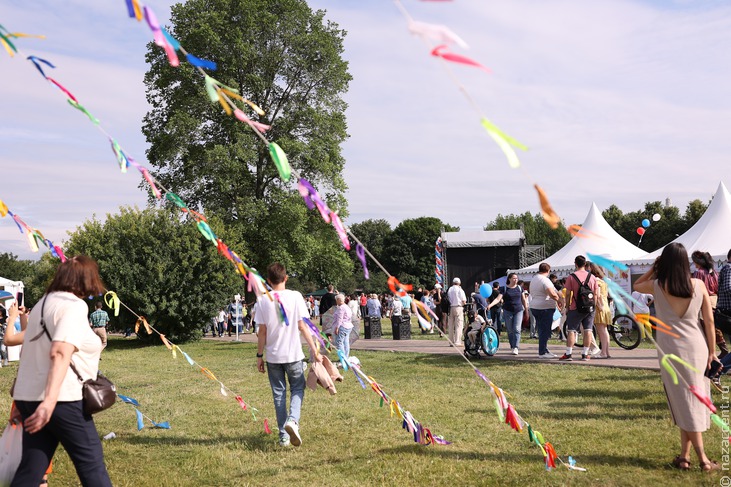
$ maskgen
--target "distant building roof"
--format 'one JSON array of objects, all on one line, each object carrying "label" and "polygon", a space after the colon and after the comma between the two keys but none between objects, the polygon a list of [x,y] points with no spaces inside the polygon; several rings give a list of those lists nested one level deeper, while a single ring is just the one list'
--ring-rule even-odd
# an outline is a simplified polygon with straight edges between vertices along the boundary
[{"label": "distant building roof", "polygon": [[476,230],[465,230],[457,232],[442,232],[441,236],[444,247],[449,248],[499,247],[506,246],[520,246],[524,243],[525,237],[522,230],[496,230],[492,231]]}]

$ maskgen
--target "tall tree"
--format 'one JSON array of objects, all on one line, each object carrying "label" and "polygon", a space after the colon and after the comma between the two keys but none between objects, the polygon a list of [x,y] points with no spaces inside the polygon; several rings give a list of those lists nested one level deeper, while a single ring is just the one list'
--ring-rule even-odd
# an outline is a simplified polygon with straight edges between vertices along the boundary
[{"label": "tall tree", "polygon": [[[98,262],[100,273],[108,289],[115,291],[129,307],[147,318],[150,323],[167,336],[180,340],[198,337],[203,327],[221,306],[225,306],[235,294],[244,292],[245,282],[234,271],[230,263],[218,255],[214,246],[202,237],[194,225],[180,220],[182,215],[165,210],[148,209],[141,211],[123,207],[119,215],[109,215],[104,223],[95,219],[87,221],[72,234],[67,247],[68,255],[87,254]],[[137,319],[124,308],[118,318],[112,318],[112,324],[125,329]],[[209,220],[210,225],[219,236],[235,247],[235,242],[231,241],[217,220]]]},{"label": "tall tree", "polygon": [[544,245],[547,256],[553,254],[569,242],[571,238],[565,228],[561,227],[555,230],[551,229],[542,216],[538,213],[534,215],[528,212],[519,215],[513,214],[506,215],[498,214],[494,220],[487,223],[484,230],[506,230],[523,228],[527,244],[532,245]]},{"label": "tall tree", "polygon": [[44,293],[54,274],[58,263],[58,259],[54,258],[48,253],[42,255],[40,260],[36,261],[28,260],[22,260],[12,253],[2,253],[0,256],[0,276],[16,281],[21,281],[24,283],[25,305],[32,308]]},{"label": "tall tree", "polygon": [[[297,192],[280,179],[266,147],[246,124],[226,115],[218,104],[210,104],[201,75],[185,62],[178,68],[171,68],[162,50],[151,44],[146,58],[151,66],[145,77],[147,97],[153,109],[145,116],[143,131],[150,145],[147,156],[161,182],[191,204],[219,217],[228,228],[232,226],[245,246],[241,257],[261,267],[276,259],[284,262],[291,272],[305,281],[327,282],[353,272],[348,256],[338,249],[336,234],[313,212],[306,211]],[[170,31],[190,53],[217,62],[218,70],[209,74],[224,84],[236,88],[245,97],[266,110],[266,115],[258,116],[246,106],[241,106],[251,119],[272,126],[266,135],[286,151],[290,164],[318,188],[330,207],[345,215],[343,164],[340,145],[347,136],[344,112],[346,105],[342,98],[351,79],[342,56],[345,32],[324,18],[324,11],[313,12],[304,0],[190,0],[173,6]]]},{"label": "tall tree", "polygon": [[407,219],[398,224],[385,244],[383,262],[387,269],[402,282],[420,286],[433,284],[435,263],[434,250],[436,239],[440,236],[442,231],[458,231],[459,227],[454,227],[434,217],[422,217],[411,219]]}]

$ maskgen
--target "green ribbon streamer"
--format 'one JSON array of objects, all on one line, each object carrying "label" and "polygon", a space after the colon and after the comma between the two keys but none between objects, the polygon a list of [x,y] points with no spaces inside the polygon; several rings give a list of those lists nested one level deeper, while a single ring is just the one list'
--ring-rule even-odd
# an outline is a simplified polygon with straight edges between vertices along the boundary
[{"label": "green ribbon streamer", "polygon": [[269,149],[271,157],[277,168],[280,176],[285,182],[289,182],[291,175],[291,169],[289,164],[288,159],[284,151],[276,143],[272,142],[269,145]]},{"label": "green ribbon streamer", "polygon": [[170,192],[167,192],[165,196],[167,200],[172,202],[179,207],[187,209],[187,205],[186,204],[179,196],[174,193]]}]

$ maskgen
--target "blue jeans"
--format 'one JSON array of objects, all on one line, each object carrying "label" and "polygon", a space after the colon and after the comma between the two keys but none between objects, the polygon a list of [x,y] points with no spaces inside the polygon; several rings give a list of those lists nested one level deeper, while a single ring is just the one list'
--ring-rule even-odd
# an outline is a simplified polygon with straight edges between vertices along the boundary
[{"label": "blue jeans", "polygon": [[530,309],[531,312],[535,318],[539,346],[538,351],[539,355],[549,353],[547,346],[547,344],[551,334],[551,329],[553,321],[553,316],[555,312],[555,309]]},{"label": "blue jeans", "polygon": [[349,359],[350,345],[349,338],[352,328],[346,329],[341,326],[338,333],[337,337],[338,341],[338,349],[342,351],[344,356]]},{"label": "blue jeans", "polygon": [[[298,423],[300,418],[301,406],[303,400],[305,387],[305,381],[304,370],[302,361],[292,363],[278,364],[267,362],[267,371],[272,391],[279,433],[280,440],[288,439],[289,436],[284,429],[285,422],[291,419]],[[285,374],[289,382],[290,388],[290,407],[288,413],[286,405],[286,389]]]},{"label": "blue jeans", "polygon": [[515,312],[503,309],[503,315],[511,349],[519,347],[521,334],[522,320],[524,311],[523,310]]}]

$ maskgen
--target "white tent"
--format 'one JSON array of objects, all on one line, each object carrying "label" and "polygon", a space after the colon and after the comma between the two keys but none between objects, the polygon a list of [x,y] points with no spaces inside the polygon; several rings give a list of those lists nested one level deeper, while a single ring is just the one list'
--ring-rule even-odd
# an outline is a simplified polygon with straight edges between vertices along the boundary
[{"label": "white tent", "polygon": [[[687,231],[673,241],[684,245],[689,255],[698,250],[710,253],[716,261],[726,259],[728,252],[731,247],[731,195],[725,185],[721,181],[711,203],[701,218]],[[634,261],[640,263],[644,261],[651,262],[662,253],[663,247]]]},{"label": "white tent", "polygon": [[24,292],[24,286],[23,282],[19,281],[14,281],[1,277],[0,278],[0,290],[4,290],[16,295]]},{"label": "white tent", "polygon": [[[24,293],[24,284],[20,281],[14,281],[1,277],[0,278],[0,290],[4,290],[9,292],[16,296],[20,293]],[[10,361],[18,361],[22,345],[17,346],[8,347],[8,357]],[[10,304],[16,300],[6,301],[5,304]]]},{"label": "white tent", "polygon": [[[591,236],[584,237],[574,236],[569,243],[552,255],[542,261],[550,264],[552,273],[560,274],[567,274],[574,269],[574,260],[576,256],[590,253],[620,261],[635,260],[645,255],[645,251],[631,244],[617,233],[605,220],[594,202],[591,207],[582,225],[582,231]],[[520,275],[531,275],[536,273],[540,262],[530,266],[514,271]]]}]

